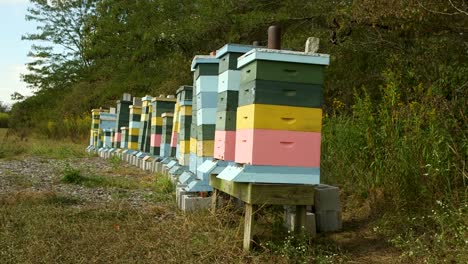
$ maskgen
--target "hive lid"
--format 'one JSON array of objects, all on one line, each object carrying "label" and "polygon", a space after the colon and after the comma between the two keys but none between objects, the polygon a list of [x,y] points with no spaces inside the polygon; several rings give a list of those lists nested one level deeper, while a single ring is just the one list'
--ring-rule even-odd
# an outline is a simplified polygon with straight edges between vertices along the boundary
[{"label": "hive lid", "polygon": [[176,92],[178,94],[183,91],[191,91],[193,90],[193,86],[185,85],[183,85],[179,87]]},{"label": "hive lid", "polygon": [[219,59],[216,58],[216,57],[208,55],[197,55],[193,58],[191,66],[191,71],[195,71],[196,68],[198,64],[212,64],[219,63]]},{"label": "hive lid", "polygon": [[217,50],[216,54],[216,58],[220,58],[227,53],[245,53],[255,48],[256,47],[251,45],[231,44],[226,44],[221,48]]},{"label": "hive lid", "polygon": [[260,48],[256,48],[251,50],[242,56],[238,58],[238,68],[239,68],[255,60],[261,60],[276,61],[296,63],[310,64],[319,65],[329,65],[330,60],[330,56],[328,54],[312,53],[308,53],[295,51],[279,50]]}]

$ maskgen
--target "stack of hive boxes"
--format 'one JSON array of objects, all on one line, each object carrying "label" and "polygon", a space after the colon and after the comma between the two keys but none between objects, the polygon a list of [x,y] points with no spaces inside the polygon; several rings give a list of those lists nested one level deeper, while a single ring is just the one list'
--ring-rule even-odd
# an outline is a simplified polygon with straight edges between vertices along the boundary
[{"label": "stack of hive boxes", "polygon": [[163,121],[162,114],[166,112],[173,112],[176,103],[176,99],[171,95],[166,97],[162,95],[152,99],[152,109],[151,132],[151,145],[149,153],[152,155],[159,155],[161,150],[160,149],[161,142]]},{"label": "stack of hive boxes", "polygon": [[302,52],[282,51],[266,49],[253,49],[238,59],[238,67],[241,72],[239,95],[239,106],[237,110],[235,161],[245,166],[230,166],[217,176],[222,179],[243,182],[285,183],[296,184],[318,184],[320,179],[320,160],[321,122],[323,94],[322,88],[324,76],[324,68],[329,62],[329,55],[307,54]]},{"label": "stack of hive boxes", "polygon": [[100,115],[108,112],[108,110],[101,109],[92,109],[92,124],[90,136],[90,145],[92,145],[96,150],[102,147],[103,145],[103,141],[104,137],[103,134],[102,129],[100,126]]},{"label": "stack of hive boxes", "polygon": [[175,156],[175,147],[171,147],[171,141],[172,131],[174,123],[174,114],[172,113],[166,112],[161,115],[161,116],[163,120],[163,125],[161,139],[161,148],[160,146],[161,151],[159,152],[159,156],[164,157],[171,157]]},{"label": "stack of hive boxes", "polygon": [[175,154],[175,148],[171,147],[170,142],[171,144],[171,138],[173,127],[173,117],[174,117],[173,113],[168,112],[161,114],[162,120],[162,133],[161,138],[160,151],[159,156],[164,157],[162,158],[174,156]]},{"label": "stack of hive boxes", "polygon": [[142,98],[142,110],[140,120],[140,125],[138,143],[138,148],[140,151],[148,153],[150,150],[150,137],[151,123],[152,105],[151,103],[152,97],[148,95],[146,95],[146,96]]},{"label": "stack of hive boxes", "polygon": [[109,111],[110,112],[101,112],[99,118],[99,128],[102,132],[103,139],[103,143],[102,147],[107,149],[112,148],[112,138],[111,136],[114,129],[117,116],[116,115],[115,110],[116,109],[111,107]]},{"label": "stack of hive boxes", "polygon": [[193,86],[181,86],[177,91],[178,102],[178,106],[177,125],[177,134],[176,138],[177,146],[176,157],[178,160],[180,165],[185,166],[189,166],[190,158],[190,140],[192,120],[192,108]]},{"label": "stack of hive boxes", "polygon": [[134,97],[133,100],[133,105],[129,106],[130,112],[130,120],[128,130],[128,136],[127,147],[128,149],[137,151],[138,149],[138,140],[140,127],[141,113],[142,108],[141,105],[141,98]]},{"label": "stack of hive boxes", "polygon": [[124,127],[128,127],[129,123],[129,106],[132,105],[131,96],[130,94],[124,94],[122,100],[118,100],[117,103],[117,117],[116,124],[114,130],[115,131],[114,138],[113,147],[116,148],[125,148],[120,144],[121,142],[122,135],[121,132],[121,128]]},{"label": "stack of hive boxes", "polygon": [[121,128],[121,137],[120,148],[125,149],[129,148],[128,147],[129,133],[129,128],[126,126],[122,127]]},{"label": "stack of hive boxes", "polygon": [[[191,154],[190,159],[190,169],[198,178],[190,182],[185,191],[191,192],[208,191],[212,190],[208,183],[208,177],[202,173],[198,173],[197,169],[205,160],[212,160],[214,152],[214,135],[216,123],[218,75],[219,60],[213,56],[205,56],[199,55],[194,58],[192,62],[192,71],[194,71],[194,83],[193,108],[196,109],[196,117],[192,116],[191,136],[194,132],[197,138],[191,137],[191,143],[190,150]],[[195,152],[197,156],[192,156]]]},{"label": "stack of hive boxes", "polygon": [[240,72],[237,68],[237,59],[244,54],[254,48],[253,46],[249,46],[234,44],[227,44],[217,51],[216,57],[220,59],[219,66],[218,92],[217,101],[217,113],[215,139],[214,152],[214,158],[219,160],[230,161],[234,161],[235,157],[236,119],[236,114],[238,105],[240,78]]}]

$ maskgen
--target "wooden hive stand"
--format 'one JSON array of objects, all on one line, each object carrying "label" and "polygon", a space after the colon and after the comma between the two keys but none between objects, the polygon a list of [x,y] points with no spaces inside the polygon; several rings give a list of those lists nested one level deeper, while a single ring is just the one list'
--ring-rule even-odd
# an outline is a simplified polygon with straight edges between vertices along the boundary
[{"label": "wooden hive stand", "polygon": [[306,205],[314,205],[314,185],[296,184],[281,184],[247,183],[233,182],[217,178],[215,174],[210,174],[210,184],[213,188],[212,203],[212,210],[215,211],[217,207],[219,192],[223,192],[239,199],[245,203],[245,213],[243,249],[250,252],[253,232],[253,217],[257,207],[260,205],[296,205],[296,211],[295,226],[297,226],[296,231],[302,232],[306,224]]}]

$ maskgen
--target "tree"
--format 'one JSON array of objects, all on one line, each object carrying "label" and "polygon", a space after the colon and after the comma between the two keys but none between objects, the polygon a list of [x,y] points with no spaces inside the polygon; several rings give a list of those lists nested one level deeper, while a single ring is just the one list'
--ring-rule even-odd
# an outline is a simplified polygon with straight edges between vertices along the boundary
[{"label": "tree", "polygon": [[80,73],[90,65],[90,61],[84,56],[85,38],[89,29],[86,26],[87,19],[93,14],[96,0],[31,0],[32,7],[28,8],[28,13],[25,20],[34,21],[40,24],[37,28],[38,32],[25,34],[21,39],[36,42],[44,43],[46,45],[32,45],[31,50],[28,56],[34,58],[33,62],[27,64],[27,67],[30,72],[22,76],[24,81],[33,89],[46,89],[63,88],[69,86],[75,82],[80,78]]}]

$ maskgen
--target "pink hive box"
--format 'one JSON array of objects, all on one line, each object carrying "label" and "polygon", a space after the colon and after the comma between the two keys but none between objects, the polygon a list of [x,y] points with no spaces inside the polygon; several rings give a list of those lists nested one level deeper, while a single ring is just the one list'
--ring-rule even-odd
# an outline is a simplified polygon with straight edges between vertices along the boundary
[{"label": "pink hive box", "polygon": [[170,146],[173,147],[177,147],[177,143],[178,133],[174,132],[173,132],[171,136],[171,142]]},{"label": "pink hive box", "polygon": [[235,157],[235,149],[236,131],[222,131],[217,130],[215,133],[214,157],[214,158],[227,161],[234,161]]},{"label": "pink hive box", "polygon": [[240,163],[255,165],[288,166],[309,167],[320,167],[320,161],[321,133],[315,132],[305,132],[278,130],[250,129],[237,130],[236,137],[235,162]]},{"label": "pink hive box", "polygon": [[159,147],[161,143],[161,139],[162,135],[160,134],[151,134],[150,142],[150,146],[153,147]]}]

